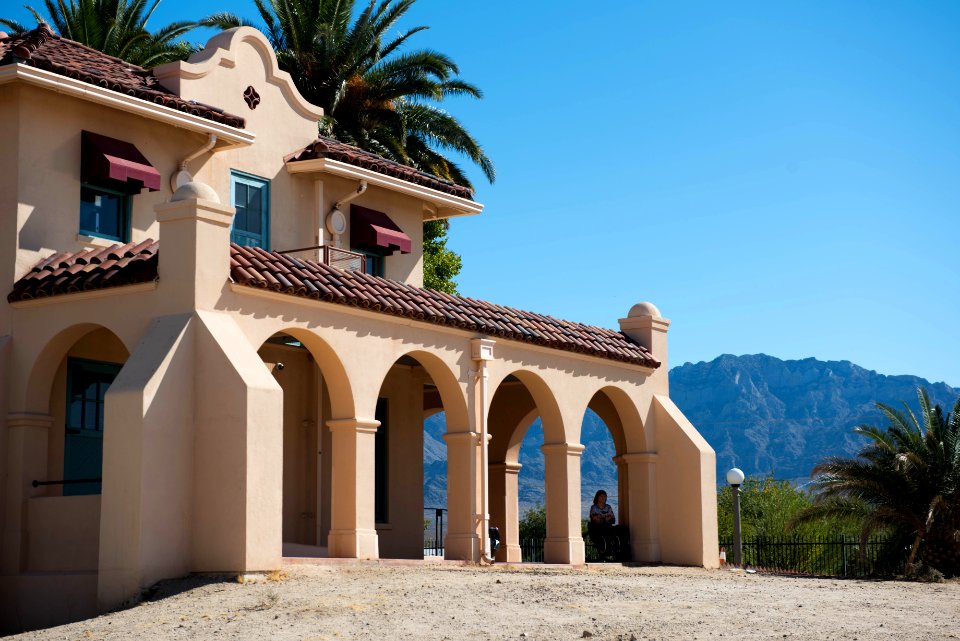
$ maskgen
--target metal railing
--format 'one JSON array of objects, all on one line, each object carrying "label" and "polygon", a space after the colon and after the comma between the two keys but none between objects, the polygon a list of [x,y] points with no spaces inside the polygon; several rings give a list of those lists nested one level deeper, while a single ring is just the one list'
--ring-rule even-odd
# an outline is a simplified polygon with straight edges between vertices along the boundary
[{"label": "metal railing", "polygon": [[92,478],[90,479],[77,479],[61,480],[45,481],[33,480],[31,484],[34,489],[41,486],[60,485],[82,484],[87,483],[102,483],[102,478]]},{"label": "metal railing", "polygon": [[319,259],[322,263],[348,271],[366,271],[366,255],[356,252],[329,245],[313,246],[281,251],[276,252],[304,260],[315,261]]},{"label": "metal railing", "polygon": [[[590,537],[584,535],[585,557],[586,562],[590,563],[611,562],[621,562],[629,559],[629,547],[625,548],[615,555],[604,555],[599,552]],[[544,555],[544,539],[525,539],[520,541],[521,555],[522,562],[527,563],[541,563],[545,562]],[[628,546],[629,542],[625,543]]]},{"label": "metal railing", "polygon": [[444,553],[444,537],[445,533],[444,522],[444,514],[448,510],[445,508],[424,508],[425,515],[430,514],[433,518],[433,538],[427,538],[429,527],[429,519],[425,517],[425,527],[423,549],[424,557],[431,556],[443,557]]},{"label": "metal railing", "polygon": [[[773,571],[809,575],[848,577],[889,576],[902,571],[902,555],[893,549],[893,541],[883,537],[871,538],[862,549],[860,538],[841,535],[832,537],[814,537],[806,540],[796,537],[745,537],[743,541],[743,561],[745,566]],[[732,561],[733,541],[721,539],[720,546],[726,550],[728,563]]]}]

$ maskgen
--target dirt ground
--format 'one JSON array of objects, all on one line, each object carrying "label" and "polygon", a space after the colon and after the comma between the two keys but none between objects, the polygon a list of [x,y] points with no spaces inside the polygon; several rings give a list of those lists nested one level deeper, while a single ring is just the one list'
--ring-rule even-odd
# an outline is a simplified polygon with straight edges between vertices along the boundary
[{"label": "dirt ground", "polygon": [[579,570],[530,567],[469,568],[449,566],[388,567],[371,563],[340,566],[289,566],[284,573],[245,584],[223,578],[197,577],[162,583],[149,600],[132,608],[78,623],[17,636],[11,639],[139,639],[144,641],[183,639],[264,639],[295,640],[376,639],[608,639],[645,641],[649,639],[863,639],[960,639],[960,581],[941,584],[801,578],[669,567],[626,568],[610,565]]}]

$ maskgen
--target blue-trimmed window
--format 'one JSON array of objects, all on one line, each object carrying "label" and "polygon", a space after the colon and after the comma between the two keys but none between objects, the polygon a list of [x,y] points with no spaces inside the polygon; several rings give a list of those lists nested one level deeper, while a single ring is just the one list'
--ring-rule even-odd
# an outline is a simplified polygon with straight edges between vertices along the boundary
[{"label": "blue-trimmed window", "polygon": [[365,272],[370,275],[382,277],[385,275],[385,256],[383,252],[372,251],[372,250],[353,247],[353,251],[364,254],[366,258],[365,263]]},{"label": "blue-trimmed window", "polygon": [[122,192],[86,183],[81,183],[80,216],[80,233],[88,236],[99,237],[124,243],[129,242],[130,234],[130,215],[131,199],[129,195]]},{"label": "blue-trimmed window", "polygon": [[255,246],[269,250],[269,226],[270,222],[269,211],[269,180],[236,171],[231,171],[231,204],[236,210],[231,231],[231,241],[242,246]]},{"label": "blue-trimmed window", "polygon": [[91,480],[84,483],[66,482],[63,487],[63,495],[99,494],[101,490],[104,415],[104,396],[122,367],[118,364],[81,359],[69,358],[67,362],[67,387],[64,453],[64,481]]}]

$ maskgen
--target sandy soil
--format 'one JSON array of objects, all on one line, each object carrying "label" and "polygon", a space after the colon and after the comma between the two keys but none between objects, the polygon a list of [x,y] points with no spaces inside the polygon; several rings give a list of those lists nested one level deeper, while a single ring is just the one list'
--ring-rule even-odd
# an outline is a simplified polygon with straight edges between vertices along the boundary
[{"label": "sandy soil", "polygon": [[680,568],[593,567],[581,570],[526,567],[467,568],[447,566],[388,567],[371,564],[342,566],[290,566],[283,575],[249,585],[216,578],[193,578],[163,583],[149,601],[128,609],[79,623],[13,637],[17,639],[123,639],[161,640],[184,639],[292,639],[313,641],[341,639],[605,639],[629,640],[668,639],[960,639],[960,583],[928,584],[799,578]]}]

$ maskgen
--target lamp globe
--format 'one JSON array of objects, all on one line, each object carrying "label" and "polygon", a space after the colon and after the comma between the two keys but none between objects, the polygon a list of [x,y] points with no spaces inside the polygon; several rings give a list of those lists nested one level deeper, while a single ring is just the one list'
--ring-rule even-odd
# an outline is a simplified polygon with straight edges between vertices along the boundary
[{"label": "lamp globe", "polygon": [[726,479],[729,485],[734,486],[738,486],[742,484],[745,478],[743,471],[738,468],[731,468],[726,474]]}]

